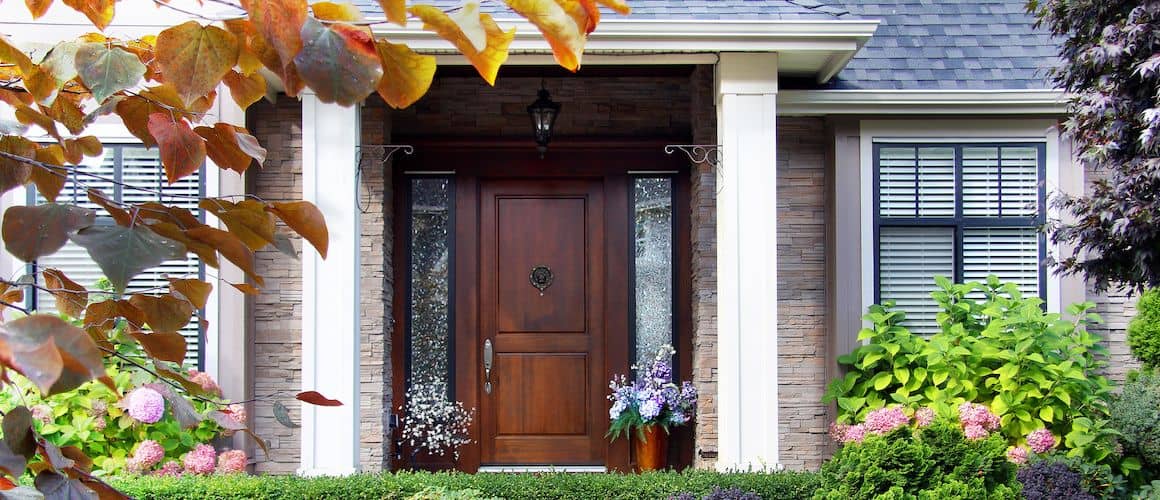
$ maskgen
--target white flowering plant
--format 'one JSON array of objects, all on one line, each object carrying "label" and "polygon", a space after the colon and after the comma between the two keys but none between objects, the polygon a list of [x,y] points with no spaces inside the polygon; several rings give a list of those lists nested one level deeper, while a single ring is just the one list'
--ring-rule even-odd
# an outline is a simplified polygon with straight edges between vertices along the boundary
[{"label": "white flowering plant", "polygon": [[634,366],[637,375],[636,380],[630,382],[624,374],[614,378],[609,385],[611,392],[608,398],[612,403],[609,413],[611,424],[607,435],[614,439],[631,432],[635,428],[641,435],[647,426],[661,426],[667,433],[670,428],[686,424],[694,414],[697,402],[697,391],[690,382],[684,381],[679,386],[672,381],[672,372],[671,358],[675,351],[671,345],[665,345],[659,349],[652,363],[646,368]]},{"label": "white flowering plant", "polygon": [[467,410],[460,401],[451,401],[448,397],[447,383],[436,381],[414,382],[406,393],[406,404],[402,409],[404,413],[402,432],[402,441],[411,448],[411,463],[419,452],[425,451],[431,455],[444,456],[450,452],[455,460],[459,460],[459,448],[471,442],[469,431],[473,420],[475,409]]}]

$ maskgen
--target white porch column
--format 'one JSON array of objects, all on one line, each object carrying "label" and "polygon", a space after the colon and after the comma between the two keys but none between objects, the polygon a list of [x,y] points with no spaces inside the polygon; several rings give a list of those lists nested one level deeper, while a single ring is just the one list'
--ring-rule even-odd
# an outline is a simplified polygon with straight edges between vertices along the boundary
[{"label": "white porch column", "polygon": [[346,107],[322,103],[308,90],[302,97],[302,169],[303,199],[317,205],[326,218],[330,239],[326,261],[307,242],[302,245],[303,280],[302,361],[302,390],[315,390],[344,404],[339,407],[321,407],[303,404],[300,430],[302,441],[300,475],[343,475],[357,472],[359,449],[359,240],[360,232],[357,205],[356,167],[360,120],[359,107]]},{"label": "white porch column", "polygon": [[718,469],[770,469],[778,464],[777,305],[776,96],[777,90],[777,55],[772,53],[722,53],[716,69],[716,85],[718,113],[718,140],[722,147],[717,200],[718,324]]}]

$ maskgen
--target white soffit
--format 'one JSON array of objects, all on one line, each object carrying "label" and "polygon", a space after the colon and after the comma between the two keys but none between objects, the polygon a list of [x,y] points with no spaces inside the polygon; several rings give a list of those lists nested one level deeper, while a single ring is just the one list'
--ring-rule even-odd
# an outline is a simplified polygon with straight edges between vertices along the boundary
[{"label": "white soffit", "polygon": [[782,90],[778,95],[778,114],[787,116],[800,115],[844,115],[937,114],[1021,114],[1058,115],[1065,114],[1067,110],[1066,93],[1060,90],[1045,89],[1041,90]]},{"label": "white soffit", "polygon": [[[634,21],[631,17],[622,19],[605,19],[589,37],[584,64],[670,64],[683,59],[697,59],[696,54],[727,52],[775,52],[779,54],[779,70],[785,76],[811,76],[823,83],[839,72],[874,33],[880,21],[875,20],[690,20],[646,19]],[[389,24],[376,24],[375,34],[397,43],[405,43],[416,51],[440,54],[440,64],[469,64],[462,56],[452,54],[454,48],[436,34],[421,29],[419,23],[411,23],[405,28]],[[524,20],[500,19],[496,22],[504,29],[516,28],[516,37],[509,49],[513,55],[508,64],[539,64],[551,61],[533,54],[550,54],[550,48],[537,28]],[[671,55],[663,58],[633,58],[633,55]]]}]

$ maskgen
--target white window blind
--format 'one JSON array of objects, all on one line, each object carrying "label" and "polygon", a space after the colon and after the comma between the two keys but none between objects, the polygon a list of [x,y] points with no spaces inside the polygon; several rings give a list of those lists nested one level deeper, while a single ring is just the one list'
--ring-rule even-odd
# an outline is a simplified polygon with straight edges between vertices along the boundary
[{"label": "white window blind", "polygon": [[[106,145],[103,158],[87,158],[82,167],[85,171],[110,179],[119,179],[126,184],[165,192],[165,196],[126,187],[118,187],[115,183],[86,176],[75,176],[69,179],[57,202],[74,203],[96,210],[99,224],[114,224],[103,209],[88,201],[86,188],[98,188],[109,198],[125,203],[134,204],[150,201],[162,201],[192,210],[200,218],[196,200],[177,198],[171,195],[199,196],[201,192],[201,171],[185,178],[172,186],[168,185],[156,148],[150,150],[141,147]],[[69,242],[58,253],[37,260],[37,268],[58,268],[75,282],[90,289],[104,275],[84,249]],[[168,285],[166,277],[181,278],[202,278],[202,266],[196,256],[188,255],[186,259],[169,261],[146,271],[132,280],[127,287],[127,292],[149,291],[156,293],[165,290]],[[187,340],[186,367],[197,368],[202,357],[202,334],[196,315],[180,332]],[[55,311],[55,301],[51,294],[40,290],[36,297],[38,311]],[[36,193],[34,200],[37,204],[47,202]]]},{"label": "white window blind", "polygon": [[935,318],[939,308],[929,296],[934,286],[933,277],[940,275],[950,277],[954,275],[954,228],[913,226],[909,227],[884,227],[880,229],[879,250],[880,296],[882,301],[894,301],[896,308],[907,313],[905,325],[915,333],[930,334],[937,330]]},{"label": "white window blind", "polygon": [[1040,296],[1040,257],[1039,234],[1035,228],[965,228],[963,234],[963,281],[985,281],[988,275],[994,274],[1004,281],[1016,283],[1024,295],[1031,296]]},{"label": "white window blind", "polygon": [[943,275],[958,282],[983,281],[992,273],[1004,281],[1016,283],[1025,295],[1044,296],[1040,259],[1042,239],[1038,229],[1043,198],[1041,193],[1043,146],[1032,144],[879,144],[875,145],[876,163],[878,256],[878,302],[892,301],[907,314],[906,326],[916,333],[932,333],[938,330],[935,320],[938,308],[929,294],[935,289],[934,276]]},{"label": "white window blind", "polygon": [[954,217],[955,210],[954,148],[945,147],[882,147],[879,156],[879,214],[885,217]]}]

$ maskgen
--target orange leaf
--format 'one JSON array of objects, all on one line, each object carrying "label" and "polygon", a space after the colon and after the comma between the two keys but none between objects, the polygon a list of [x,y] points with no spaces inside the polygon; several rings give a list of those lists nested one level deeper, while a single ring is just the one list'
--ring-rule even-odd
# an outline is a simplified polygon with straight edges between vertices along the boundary
[{"label": "orange leaf", "polygon": [[253,72],[246,76],[234,71],[227,73],[223,80],[229,89],[231,97],[243,110],[247,109],[250,105],[259,100],[265,95],[267,88],[265,79],[258,72]]},{"label": "orange leaf", "polygon": [[271,48],[276,52],[284,68],[302,50],[303,44],[300,33],[307,18],[307,4],[305,0],[243,0],[242,5],[249,14],[249,18],[253,26]]},{"label": "orange leaf", "polygon": [[194,306],[188,301],[169,294],[158,296],[136,294],[129,297],[129,303],[139,310],[144,314],[147,325],[153,330],[159,332],[177,332],[188,324],[195,310]]},{"label": "orange leaf", "polygon": [[123,226],[129,226],[131,223],[131,218],[128,212],[112,203],[110,199],[102,192],[96,189],[89,189],[87,192],[87,198],[95,204],[104,208],[117,224]]},{"label": "orange leaf", "polygon": [[411,50],[408,46],[401,44],[392,44],[384,39],[376,40],[376,47],[384,70],[384,74],[377,88],[379,95],[392,107],[398,109],[408,107],[426,94],[432,82],[436,68],[436,57],[429,55],[421,55]]},{"label": "orange leaf", "polygon": [[241,128],[225,123],[218,123],[211,127],[199,126],[194,129],[196,133],[206,140],[207,153],[210,159],[220,168],[232,170],[243,174],[255,160],[260,164],[265,158],[266,150],[258,145],[256,140]]},{"label": "orange leaf", "polygon": [[341,406],[344,404],[339,401],[327,398],[321,394],[315,391],[304,391],[306,392],[301,392],[296,395],[296,399],[317,406]]},{"label": "orange leaf", "polygon": [[407,18],[406,5],[406,0],[377,0],[380,6],[385,14],[388,21],[395,24],[405,27]]},{"label": "orange leaf", "polygon": [[107,329],[115,327],[114,320],[119,317],[124,319],[132,326],[138,328],[143,327],[146,321],[144,313],[125,300],[103,300],[105,301],[91,303],[85,308],[84,322],[85,328],[98,327]]},{"label": "orange leaf", "polygon": [[15,64],[22,74],[27,75],[33,72],[35,68],[29,56],[19,49],[12,45],[7,36],[0,34],[0,62]]},{"label": "orange leaf", "polygon": [[174,119],[166,113],[154,113],[149,115],[148,124],[149,131],[158,142],[162,164],[170,184],[197,172],[205,161],[206,153],[206,148],[204,139],[194,132],[183,119]]},{"label": "orange leaf", "polygon": [[0,314],[8,306],[5,304],[18,304],[24,301],[24,296],[23,291],[19,288],[14,288],[6,282],[0,284]]},{"label": "orange leaf", "polygon": [[631,9],[624,0],[595,0],[600,4],[610,8],[619,14],[626,15],[630,13]]},{"label": "orange leaf", "polygon": [[366,19],[356,6],[346,2],[339,2],[321,1],[315,3],[310,6],[316,19],[327,21],[338,22],[362,22]]},{"label": "orange leaf", "polygon": [[192,240],[206,244],[215,249],[224,257],[243,271],[261,287],[263,280],[254,272],[253,252],[234,234],[208,226],[203,226],[188,230],[184,233]]},{"label": "orange leaf", "polygon": [[180,279],[170,278],[169,281],[171,291],[178,293],[199,309],[204,309],[213,287],[210,283],[196,279]]},{"label": "orange leaf", "polygon": [[230,233],[234,235],[252,250],[257,250],[275,242],[275,226],[273,218],[265,212],[266,206],[260,202],[252,200],[244,200],[238,203],[220,199],[204,199],[199,202],[199,206],[225,223]]},{"label": "orange leaf", "polygon": [[527,19],[539,29],[551,47],[557,63],[569,70],[574,72],[579,69],[586,39],[584,32],[585,26],[578,24],[565,8],[555,1],[535,0],[505,0],[506,4],[514,11]]},{"label": "orange leaf", "polygon": [[[64,187],[66,174],[62,171],[55,171],[38,166],[30,170],[30,177],[37,187],[37,191],[49,201],[54,202]],[[37,149],[35,156],[38,161],[53,165],[64,165],[64,150],[58,144],[50,144]]]},{"label": "orange leaf", "polygon": [[212,92],[225,76],[238,61],[239,48],[237,38],[229,32],[215,26],[203,26],[194,20],[164,30],[157,35],[156,57],[166,81],[172,84],[185,103],[189,103]]},{"label": "orange leaf", "polygon": [[300,76],[307,85],[315,91],[319,100],[326,103],[337,103],[344,106],[350,106],[362,101],[374,91],[382,76],[383,70],[369,30],[341,23],[326,25],[312,18],[305,21],[301,33],[304,46],[293,60]]},{"label": "orange leaf", "polygon": [[322,257],[326,258],[328,249],[329,233],[323,216],[316,206],[307,201],[296,201],[294,202],[274,202],[267,209],[278,217],[292,229],[313,245]]},{"label": "orange leaf", "polygon": [[[29,183],[32,167],[27,163],[7,158],[0,158],[0,194]],[[34,158],[36,154],[36,145],[23,137],[13,136],[0,136],[0,150],[24,158]]]},{"label": "orange leaf", "polygon": [[0,490],[5,491],[10,490],[16,488],[16,484],[11,481],[5,477],[0,477]]},{"label": "orange leaf", "polygon": [[70,317],[81,318],[88,303],[88,295],[85,287],[68,278],[64,273],[57,269],[47,268],[42,273],[46,286],[56,300],[56,309]]},{"label": "orange leaf", "polygon": [[48,116],[65,126],[71,134],[76,135],[82,133],[85,127],[84,121],[85,115],[81,107],[79,95],[66,93],[59,96],[53,101],[50,107],[41,106],[41,110]]},{"label": "orange leaf", "polygon": [[466,57],[489,84],[493,86],[500,66],[507,60],[509,47],[515,36],[515,28],[505,33],[489,15],[481,14],[480,20],[485,30],[487,38],[487,48],[478,52],[453,20],[439,9],[424,5],[415,5],[410,8],[410,12],[422,20],[425,29],[434,32],[454,45]]},{"label": "orange leaf", "polygon": [[26,88],[33,96],[37,102],[45,106],[52,105],[56,100],[59,88],[56,79],[49,73],[38,67],[26,75],[23,80]]},{"label": "orange leaf", "polygon": [[114,6],[115,0],[62,0],[66,5],[83,14],[97,27],[103,31],[111,22],[114,16]]},{"label": "orange leaf", "polygon": [[130,336],[138,341],[150,356],[159,360],[180,363],[184,360],[187,349],[186,339],[178,333],[172,332],[157,332],[151,333],[131,332]]},{"label": "orange leaf", "polygon": [[52,0],[25,0],[26,5],[30,13],[34,19],[38,19],[44,15],[52,4]]},{"label": "orange leaf", "polygon": [[55,316],[38,314],[10,321],[0,331],[0,359],[36,383],[42,392],[49,395],[69,391],[92,379],[105,375],[102,355],[87,333]]},{"label": "orange leaf", "polygon": [[244,283],[230,283],[233,287],[245,294],[250,295],[259,295],[261,291],[251,285]]},{"label": "orange leaf", "polygon": [[28,106],[16,108],[15,116],[21,123],[30,124],[35,124],[46,131],[50,135],[60,141],[61,136],[56,126],[56,122],[51,118]]},{"label": "orange leaf", "polygon": [[[215,268],[220,266],[216,250],[211,244],[191,238],[187,233],[188,229],[184,229],[173,223],[169,222],[155,222],[147,225],[149,229],[160,236],[182,243],[186,247],[188,251],[198,256],[201,261],[207,265]],[[204,225],[198,225],[197,227],[201,227]]]}]

